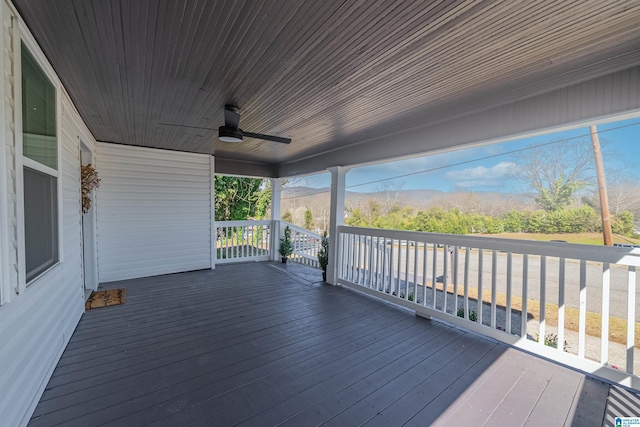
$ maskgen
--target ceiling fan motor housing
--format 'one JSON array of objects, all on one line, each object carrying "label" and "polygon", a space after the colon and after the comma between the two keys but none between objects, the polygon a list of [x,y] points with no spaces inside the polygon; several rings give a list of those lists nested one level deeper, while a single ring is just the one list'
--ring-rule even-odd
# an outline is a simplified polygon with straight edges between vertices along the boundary
[{"label": "ceiling fan motor housing", "polygon": [[219,140],[226,142],[241,142],[243,139],[243,134],[241,130],[232,128],[227,126],[219,126]]}]

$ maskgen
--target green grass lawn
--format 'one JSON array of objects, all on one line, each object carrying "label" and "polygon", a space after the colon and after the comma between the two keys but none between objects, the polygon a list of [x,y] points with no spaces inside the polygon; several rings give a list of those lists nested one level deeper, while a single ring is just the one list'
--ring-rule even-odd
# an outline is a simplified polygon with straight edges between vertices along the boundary
[{"label": "green grass lawn", "polygon": [[[549,241],[556,240],[565,241],[571,243],[584,244],[599,245],[603,245],[603,238],[602,234],[598,233],[560,234],[521,233],[501,233],[497,234],[490,234],[484,235],[488,237],[507,238],[523,240]],[[614,235],[614,243],[636,244],[640,246],[640,239],[636,239],[624,236]]]}]

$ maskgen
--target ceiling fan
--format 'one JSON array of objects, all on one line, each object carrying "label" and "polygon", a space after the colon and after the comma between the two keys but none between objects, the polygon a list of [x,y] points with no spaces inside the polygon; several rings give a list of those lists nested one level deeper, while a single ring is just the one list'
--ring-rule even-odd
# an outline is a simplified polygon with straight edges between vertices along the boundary
[{"label": "ceiling fan", "polygon": [[[236,106],[230,105],[225,105],[224,115],[226,123],[218,128],[218,137],[221,141],[233,143],[242,142],[244,136],[259,139],[281,143],[288,144],[292,141],[290,138],[276,136],[257,133],[244,131],[239,128],[240,115]],[[214,131],[215,129],[205,127],[184,125],[169,123],[159,123],[160,125],[184,127],[209,130]]]},{"label": "ceiling fan", "polygon": [[221,141],[228,142],[240,142],[243,140],[243,136],[270,141],[288,144],[292,141],[290,138],[281,137],[245,131],[239,128],[240,115],[237,107],[230,105],[225,105],[224,115],[226,123],[218,128],[219,138]]}]

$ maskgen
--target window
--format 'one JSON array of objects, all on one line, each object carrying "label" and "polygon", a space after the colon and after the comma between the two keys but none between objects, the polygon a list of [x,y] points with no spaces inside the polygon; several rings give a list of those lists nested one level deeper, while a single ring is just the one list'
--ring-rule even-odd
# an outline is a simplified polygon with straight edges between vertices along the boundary
[{"label": "window", "polygon": [[22,81],[22,111],[24,218],[26,282],[29,283],[58,262],[59,258],[58,205],[58,154],[56,120],[56,92],[55,88],[26,47],[22,45],[21,53]]}]

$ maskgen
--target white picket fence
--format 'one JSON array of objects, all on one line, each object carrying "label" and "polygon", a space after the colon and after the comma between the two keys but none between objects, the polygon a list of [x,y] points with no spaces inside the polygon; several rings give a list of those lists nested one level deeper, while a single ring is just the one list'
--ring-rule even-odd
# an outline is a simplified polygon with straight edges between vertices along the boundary
[{"label": "white picket fence", "polygon": [[[636,375],[640,361],[635,347],[636,309],[638,288],[636,270],[640,263],[640,249],[554,243],[363,228],[340,226],[338,241],[338,283],[409,308],[426,317],[435,317],[567,364],[629,387],[640,389],[640,380]],[[626,336],[610,338],[610,321],[620,322],[621,317]]]}]

